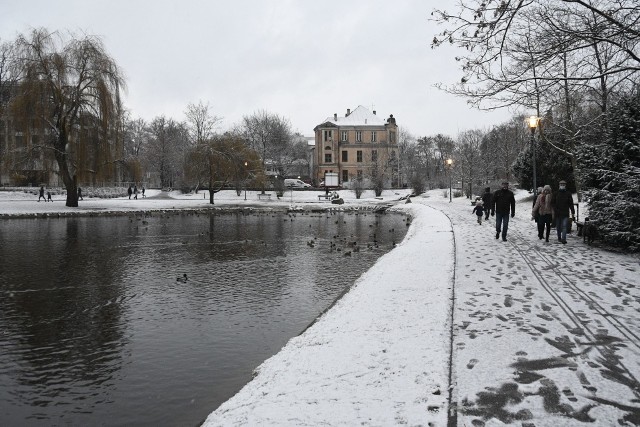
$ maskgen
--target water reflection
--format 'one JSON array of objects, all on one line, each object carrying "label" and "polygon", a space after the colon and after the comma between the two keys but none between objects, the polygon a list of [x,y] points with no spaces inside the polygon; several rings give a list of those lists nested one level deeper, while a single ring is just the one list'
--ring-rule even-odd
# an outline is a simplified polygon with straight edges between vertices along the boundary
[{"label": "water reflection", "polygon": [[[402,216],[365,214],[246,214],[203,215],[181,213],[146,216],[1,221],[0,227],[0,415],[6,425],[49,425],[54,424],[91,425],[195,425],[249,380],[253,369],[304,328],[383,253],[405,236],[406,228]],[[187,281],[177,280],[187,274]]]}]

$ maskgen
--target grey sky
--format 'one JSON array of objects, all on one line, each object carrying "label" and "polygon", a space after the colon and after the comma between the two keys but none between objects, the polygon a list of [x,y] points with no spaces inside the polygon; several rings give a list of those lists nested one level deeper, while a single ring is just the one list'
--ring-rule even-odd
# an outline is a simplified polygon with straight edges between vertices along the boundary
[{"label": "grey sky", "polygon": [[398,124],[418,136],[442,133],[455,137],[460,131],[476,128],[487,128],[508,120],[511,111],[482,112],[469,108],[464,100],[434,89],[436,82],[452,83],[460,78],[453,50],[431,50],[430,41],[438,30],[429,18],[434,5],[449,2],[430,0],[342,0],[306,1],[300,0],[152,1],[26,0],[22,2],[0,0],[0,40],[11,40],[35,27],[78,31],[101,36],[109,53],[124,70],[128,87],[125,102],[133,116],[149,120],[161,114],[182,121],[187,103],[208,102],[214,114],[223,117],[222,130],[239,122],[243,116],[259,110],[266,110],[290,119],[293,131],[312,136],[314,126],[335,113],[341,114],[362,104],[385,118],[393,114]]}]

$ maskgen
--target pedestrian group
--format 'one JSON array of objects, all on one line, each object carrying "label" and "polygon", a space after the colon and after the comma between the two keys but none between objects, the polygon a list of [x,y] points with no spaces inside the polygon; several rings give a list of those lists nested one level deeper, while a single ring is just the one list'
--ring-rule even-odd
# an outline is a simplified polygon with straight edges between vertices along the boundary
[{"label": "pedestrian group", "polygon": [[[566,237],[569,226],[569,218],[575,221],[574,203],[571,193],[567,190],[566,181],[562,180],[559,184],[558,192],[553,193],[551,186],[547,185],[538,188],[534,196],[532,212],[532,219],[536,221],[538,238],[548,243],[552,225],[556,228],[558,241],[563,244],[567,243]],[[483,213],[485,221],[489,219],[489,215],[496,217],[496,231],[495,238],[507,241],[509,219],[515,217],[515,199],[514,194],[509,188],[508,181],[503,181],[500,189],[492,193],[490,187],[486,187],[482,197],[477,197],[472,213],[476,214],[478,224],[482,224]]]}]

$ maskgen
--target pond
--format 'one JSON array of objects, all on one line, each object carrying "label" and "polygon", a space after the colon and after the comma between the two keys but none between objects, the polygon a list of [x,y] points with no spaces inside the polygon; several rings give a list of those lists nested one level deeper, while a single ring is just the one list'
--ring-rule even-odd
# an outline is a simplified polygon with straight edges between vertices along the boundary
[{"label": "pond", "polygon": [[404,216],[360,211],[348,213],[168,213],[148,215],[0,221],[0,417],[5,425],[78,425],[195,426],[251,379],[253,369],[301,332],[383,254],[403,239],[407,229]]}]

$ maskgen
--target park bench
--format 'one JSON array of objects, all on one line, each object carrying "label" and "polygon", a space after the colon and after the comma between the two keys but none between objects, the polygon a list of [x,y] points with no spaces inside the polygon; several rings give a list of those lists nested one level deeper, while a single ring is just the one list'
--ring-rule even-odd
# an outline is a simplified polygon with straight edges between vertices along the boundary
[{"label": "park bench", "polygon": [[322,194],[317,196],[319,201],[323,201],[321,200],[327,201],[331,200],[332,196],[331,194]]},{"label": "park bench", "polygon": [[270,200],[271,198],[271,193],[259,193],[258,196],[259,200],[265,199]]}]

